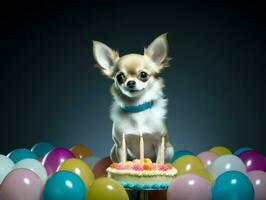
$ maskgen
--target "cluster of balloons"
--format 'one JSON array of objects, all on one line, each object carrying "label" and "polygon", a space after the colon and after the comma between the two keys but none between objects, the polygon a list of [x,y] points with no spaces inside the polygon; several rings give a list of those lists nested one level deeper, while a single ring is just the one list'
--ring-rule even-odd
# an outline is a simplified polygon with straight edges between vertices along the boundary
[{"label": "cluster of balloons", "polygon": [[[56,147],[46,142],[36,143],[31,149],[20,148],[13,151],[6,155],[0,155],[0,199],[11,200],[56,200],[60,199],[69,200],[100,200],[104,199],[109,200],[129,200],[128,192],[116,181],[106,177],[106,169],[112,163],[109,157],[101,158],[92,155],[92,151],[83,145],[76,145],[70,148]],[[173,158],[172,163],[178,171],[178,175],[169,187],[167,191],[154,191],[150,193],[150,199],[182,200],[186,199],[193,200],[206,200],[210,199],[215,200],[261,200],[266,199],[266,158],[259,152],[253,149],[246,147],[241,148],[233,153],[225,147],[218,146],[197,155],[190,151],[184,150],[176,152]],[[132,198],[134,193],[130,192]]]},{"label": "cluster of balloons", "polygon": [[76,145],[70,148],[56,147],[46,142],[42,142],[34,145],[31,150],[23,148],[17,149],[5,156],[0,154],[0,199],[7,200],[56,200],[60,199],[69,200],[96,200],[100,199],[121,200],[130,200],[126,191],[118,182],[106,177],[106,168],[111,164],[111,160],[107,157],[102,159],[92,156],[92,151],[83,145]]},{"label": "cluster of balloons", "polygon": [[233,153],[227,148],[222,146],[218,146],[196,155],[190,151],[183,150],[176,152],[172,161],[173,164],[178,171],[178,175],[167,190],[167,200],[181,200],[185,199],[196,200],[200,199],[205,200],[211,199],[214,200],[266,200],[266,158],[262,154],[255,150],[248,147],[244,147],[239,149]]}]

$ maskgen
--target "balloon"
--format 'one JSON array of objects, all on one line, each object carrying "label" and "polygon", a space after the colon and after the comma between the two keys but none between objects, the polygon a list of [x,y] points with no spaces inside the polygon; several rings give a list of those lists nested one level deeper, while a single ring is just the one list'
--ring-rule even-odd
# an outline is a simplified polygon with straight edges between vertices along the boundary
[{"label": "balloon", "polygon": [[123,186],[122,186],[116,181],[112,179],[104,177],[100,177],[102,178],[97,179],[89,188],[87,192],[86,199],[87,200],[129,200],[128,194],[127,193]]},{"label": "balloon", "polygon": [[101,158],[93,156],[91,156],[89,157],[83,158],[82,160],[87,163],[90,167],[92,170],[93,168],[98,162],[99,160],[100,162]]},{"label": "balloon", "polygon": [[238,156],[240,153],[250,150],[254,150],[251,148],[247,147],[244,147],[240,148],[234,152],[234,155]]},{"label": "balloon", "polygon": [[102,177],[102,176],[106,176],[106,170],[112,163],[112,162],[109,156],[107,157],[106,157],[99,161],[93,168],[93,172],[95,176],[95,178]]},{"label": "balloon", "polygon": [[253,200],[254,198],[254,189],[251,182],[250,181],[247,176],[246,176],[242,173],[238,171],[228,171],[222,174],[216,179],[212,188],[212,200]]},{"label": "balloon", "polygon": [[221,155],[232,154],[232,153],[228,148],[221,146],[217,146],[215,147],[214,147],[208,151],[210,151],[216,153],[219,155]]},{"label": "balloon", "polygon": [[214,177],[210,174],[211,173],[204,169],[195,169],[197,170],[193,170],[191,173],[198,175],[205,179],[210,183],[212,183],[214,179]]},{"label": "balloon", "polygon": [[188,173],[189,174],[183,174],[174,179],[169,187],[167,191],[167,200],[210,200],[211,198],[211,188],[208,182],[208,181],[197,175]]},{"label": "balloon", "polygon": [[93,173],[87,164],[83,161],[77,158],[72,158],[70,159],[69,159],[60,164],[60,165],[57,170],[58,171],[60,171],[65,170],[70,171],[78,175],[82,180],[87,189],[91,185],[94,180],[94,175]]},{"label": "balloon", "polygon": [[39,157],[38,160],[39,162],[40,160],[41,164],[44,157]]},{"label": "balloon", "polygon": [[211,167],[211,171],[210,169],[211,174],[215,177],[217,177],[221,174],[227,171],[233,170],[235,171],[239,171],[243,173],[247,172],[246,171],[246,168],[244,164],[241,159],[236,156],[232,154],[228,155],[225,155],[221,156],[215,160]]},{"label": "balloon", "polygon": [[91,156],[92,154],[91,150],[85,146],[81,144],[77,144],[79,145],[76,145],[70,148],[70,151],[75,154],[76,157],[81,159],[84,158]]},{"label": "balloon", "polygon": [[7,156],[8,157],[15,163],[16,163],[21,160],[23,159],[30,158],[38,160],[36,159],[38,159],[37,155],[30,151],[30,150],[23,148],[18,148],[20,149],[16,149],[9,153]]},{"label": "balloon", "polygon": [[32,171],[39,176],[42,181],[45,182],[47,178],[47,173],[45,168],[41,163],[40,161],[33,159],[24,159],[16,163],[14,168],[16,169],[21,168],[23,168],[28,169]]},{"label": "balloon", "polygon": [[41,196],[41,192],[43,187],[43,183],[37,174],[36,174],[30,170],[21,168],[22,169],[16,169],[10,172],[6,177],[2,183],[2,185],[0,195],[0,199],[7,200],[39,200]]},{"label": "balloon", "polygon": [[250,150],[243,152],[238,155],[240,159],[244,162],[247,168],[247,171],[259,170],[264,171],[266,172],[266,161],[264,156],[260,153],[254,150]]},{"label": "balloon", "polygon": [[84,200],[85,198],[86,193],[86,189],[84,184],[80,177],[74,173],[69,171],[60,171],[51,175],[48,179],[43,190],[42,196],[42,200]]},{"label": "balloon", "polygon": [[45,167],[49,176],[51,174],[55,172],[60,164],[66,160],[71,158],[75,158],[75,155],[69,150],[65,148],[59,147],[52,149],[44,158],[43,157],[42,163]]},{"label": "balloon", "polygon": [[1,184],[3,180],[9,172],[13,169],[14,165],[13,161],[9,158],[5,156],[0,154],[0,184]]},{"label": "balloon", "polygon": [[249,171],[247,175],[252,183],[255,191],[255,199],[258,200],[265,200],[266,198],[266,172],[260,171],[254,170],[256,171]]},{"label": "balloon", "polygon": [[192,155],[185,155],[185,156],[178,158],[173,164],[174,166],[177,170],[179,175],[187,173],[190,173],[198,175],[207,180],[210,182],[214,181],[213,180],[213,177],[208,171],[204,169],[204,165],[202,161],[197,157]]},{"label": "balloon", "polygon": [[204,168],[209,171],[210,171],[211,166],[214,161],[219,157],[219,155],[213,152],[207,151],[205,152],[203,152],[197,155],[197,156],[204,164]]},{"label": "balloon", "polygon": [[52,144],[45,142],[39,142],[41,143],[37,143],[32,147],[31,151],[36,154],[39,158],[42,157],[44,157],[47,153],[53,149],[54,149],[54,146]]},{"label": "balloon", "polygon": [[173,166],[177,169],[178,173],[178,174],[182,174],[192,172],[198,169],[204,169],[204,165],[203,163],[198,157],[190,155],[186,155],[184,156],[183,156],[174,161]]},{"label": "balloon", "polygon": [[171,161],[172,164],[176,159],[177,159],[185,155],[195,155],[193,152],[185,150],[183,150],[179,151],[175,152],[175,153]]}]

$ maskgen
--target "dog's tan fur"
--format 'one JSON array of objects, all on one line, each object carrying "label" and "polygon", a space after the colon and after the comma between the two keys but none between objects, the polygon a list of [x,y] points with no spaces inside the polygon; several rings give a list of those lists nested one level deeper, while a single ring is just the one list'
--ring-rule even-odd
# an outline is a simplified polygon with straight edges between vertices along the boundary
[{"label": "dog's tan fur", "polygon": [[[164,86],[163,79],[158,76],[162,69],[168,66],[169,57],[167,57],[168,51],[168,47],[166,34],[163,34],[154,40],[144,51],[144,55],[136,54],[129,54],[125,55],[120,58],[118,52],[113,50],[103,43],[94,41],[93,44],[93,54],[98,66],[105,75],[114,80],[114,83],[111,88],[111,93],[115,100],[111,108],[111,118],[113,122],[113,127],[112,134],[114,142],[114,145],[111,151],[111,159],[115,162],[121,162],[122,133],[126,135],[127,149],[128,159],[134,159],[139,158],[139,136],[140,132],[143,134],[145,150],[145,157],[150,157],[153,161],[157,161],[161,158],[159,152],[161,143],[161,139],[164,135],[166,143],[165,157],[166,161],[170,161],[173,155],[173,148],[168,139],[168,132],[165,124],[167,100],[164,97],[162,90]],[[150,109],[136,113],[128,113],[121,109],[121,105],[134,105],[141,104],[152,100],[155,104]],[[136,84],[134,92],[128,88],[126,84],[129,81],[134,81]],[[122,73],[123,73],[125,80],[124,84],[117,81],[117,76]],[[144,72],[148,74],[148,80],[143,80],[139,77],[141,72]]]}]

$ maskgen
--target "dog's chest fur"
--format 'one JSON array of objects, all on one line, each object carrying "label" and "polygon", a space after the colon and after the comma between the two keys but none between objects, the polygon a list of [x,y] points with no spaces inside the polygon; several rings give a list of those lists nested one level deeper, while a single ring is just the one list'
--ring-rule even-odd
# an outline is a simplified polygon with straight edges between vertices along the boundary
[{"label": "dog's chest fur", "polygon": [[133,113],[129,113],[122,110],[119,105],[115,102],[113,103],[111,111],[111,118],[114,124],[115,132],[120,135],[116,135],[119,137],[122,133],[135,135],[139,136],[140,132],[144,134],[163,134],[165,128],[164,121],[166,113],[166,111],[167,99],[163,99],[162,98],[155,100],[153,105],[151,108],[144,111]]}]

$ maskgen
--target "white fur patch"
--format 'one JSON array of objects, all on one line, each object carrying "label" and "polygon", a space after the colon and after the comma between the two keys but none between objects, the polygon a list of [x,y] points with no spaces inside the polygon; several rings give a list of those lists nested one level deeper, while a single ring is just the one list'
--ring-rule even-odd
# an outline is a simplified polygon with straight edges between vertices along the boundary
[{"label": "white fur patch", "polygon": [[139,104],[153,100],[154,102],[153,106],[149,109],[140,112],[134,113],[130,113],[126,112],[121,109],[120,105],[125,103],[118,96],[114,96],[115,100],[111,107],[111,118],[113,122],[113,136],[119,142],[118,146],[122,145],[121,144],[123,132],[126,136],[127,146],[127,151],[129,155],[133,158],[139,158],[139,139],[140,131],[143,135],[144,141],[144,145],[145,157],[156,158],[158,149],[161,143],[162,134],[163,135],[167,134],[167,128],[166,130],[164,119],[165,121],[167,110],[167,99],[163,99],[163,94],[161,84],[158,80],[155,80],[153,86],[140,97],[138,102]]}]

